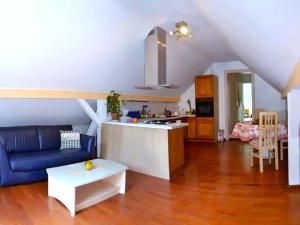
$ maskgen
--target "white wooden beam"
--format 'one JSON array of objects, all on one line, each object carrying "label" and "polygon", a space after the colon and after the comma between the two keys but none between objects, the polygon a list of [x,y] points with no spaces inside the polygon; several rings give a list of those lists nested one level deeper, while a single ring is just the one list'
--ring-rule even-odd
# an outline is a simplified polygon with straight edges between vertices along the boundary
[{"label": "white wooden beam", "polygon": [[96,133],[97,141],[96,139],[97,147],[97,157],[99,158],[101,155],[101,130],[102,128],[101,123],[106,120],[106,114],[107,116],[106,109],[106,100],[97,100],[97,111],[95,112],[87,102],[86,100],[82,99],[78,99],[79,104],[91,119],[92,121],[87,132],[87,135],[92,135],[93,137]]},{"label": "white wooden beam", "polygon": [[[106,100],[97,100],[97,109],[96,113],[99,118],[101,121],[105,121],[106,119],[107,113]],[[92,121],[88,129],[87,134],[88,135],[96,135],[97,128],[97,124],[92,120]]]},{"label": "white wooden beam", "polygon": [[96,135],[97,125],[94,121],[91,121],[91,123],[86,134],[91,136],[95,136]]},{"label": "white wooden beam", "polygon": [[[105,100],[97,100],[97,111],[96,113],[98,117],[99,117],[101,121],[105,121],[107,117],[107,101]],[[97,127],[97,156],[100,157],[101,155],[101,143],[102,133],[101,135],[102,127],[102,123],[101,125]]]},{"label": "white wooden beam", "polygon": [[77,100],[84,111],[85,111],[92,121],[93,121],[99,126],[101,126],[101,121],[99,117],[87,102],[86,100],[82,99],[77,99]]},{"label": "white wooden beam", "polygon": [[[56,90],[49,90],[27,89],[14,89],[0,88],[0,98],[9,99],[13,98],[22,99],[88,99],[95,100],[100,99],[105,100],[110,93],[96,92],[84,92],[78,91]],[[133,95],[129,95],[125,93],[120,93],[122,94],[121,98],[122,100],[141,101],[165,102],[175,102],[175,103],[180,101],[180,96],[173,97],[165,96],[149,96]]]},{"label": "white wooden beam", "polygon": [[300,183],[300,138],[299,136],[300,118],[299,116],[300,112],[299,100],[300,96],[300,90],[295,89],[295,90],[290,91],[287,96],[288,98],[288,102],[287,100],[288,106],[288,175],[289,185],[299,185]]}]

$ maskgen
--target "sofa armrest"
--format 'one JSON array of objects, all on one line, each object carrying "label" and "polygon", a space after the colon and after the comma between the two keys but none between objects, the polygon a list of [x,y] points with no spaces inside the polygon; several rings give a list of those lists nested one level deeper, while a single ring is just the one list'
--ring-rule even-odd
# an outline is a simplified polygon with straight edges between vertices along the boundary
[{"label": "sofa armrest", "polygon": [[0,144],[0,169],[1,169],[3,162],[8,161],[7,150],[7,146]]},{"label": "sofa armrest", "polygon": [[80,136],[80,140],[82,149],[83,149],[89,152],[92,158],[96,158],[96,153],[95,142],[95,138],[96,137],[92,136],[81,134]]},{"label": "sofa armrest", "polygon": [[7,146],[3,145],[0,144],[0,185],[4,184],[3,183],[3,179],[5,179],[5,177],[9,175],[9,164],[8,159]]}]

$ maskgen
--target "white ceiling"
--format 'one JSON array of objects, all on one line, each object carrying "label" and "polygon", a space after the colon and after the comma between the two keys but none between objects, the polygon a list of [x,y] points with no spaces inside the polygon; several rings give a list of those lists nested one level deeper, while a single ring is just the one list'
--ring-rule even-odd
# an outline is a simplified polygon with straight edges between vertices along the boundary
[{"label": "white ceiling", "polygon": [[194,0],[195,5],[197,5],[200,14],[209,21],[214,27],[218,29],[230,46],[230,49],[249,67],[277,89],[281,91],[285,88],[297,62],[298,62],[300,54],[300,16],[299,12],[300,6],[300,1],[296,0],[254,0],[248,1],[232,0],[228,1],[220,0],[202,1],[198,0]]},{"label": "white ceiling", "polygon": [[167,30],[173,29],[176,22],[183,20],[187,21],[193,29],[194,37],[187,40],[179,40],[169,37],[167,44],[167,72],[170,82],[182,86],[179,90],[157,92],[149,91],[141,91],[146,94],[180,95],[192,82],[195,75],[204,72],[212,62],[233,60],[238,59],[230,50],[220,33],[205,19],[201,17],[196,7],[191,2],[182,0],[178,1],[143,1],[103,0],[99,1],[67,0],[41,0],[30,1],[0,1],[0,25],[1,29],[0,44],[0,87],[60,89],[95,91],[108,91],[112,89],[122,92],[139,92],[132,87],[143,84],[144,78],[144,40],[148,33],[153,27],[158,25]]},{"label": "white ceiling", "polygon": [[0,42],[0,87],[63,89],[95,91],[108,91],[112,89],[125,92],[138,92],[131,87],[143,83],[143,41],[147,34],[154,26],[158,25],[167,30],[171,30],[176,22],[183,20],[189,23],[195,35],[189,40],[177,40],[169,37],[168,44],[168,77],[171,83],[180,84],[182,89],[159,93],[151,91],[145,94],[161,94],[168,95],[181,94],[192,82],[193,76],[202,72],[212,63],[217,61],[240,60],[252,69],[279,90],[284,88],[299,58],[300,50],[300,15],[298,11],[300,7],[300,1],[290,0],[257,0],[247,1],[233,0],[229,1],[219,0],[202,1],[198,0],[155,0],[149,1],[127,0],[103,0],[95,1],[73,0],[36,0],[20,1],[13,0],[9,1],[0,1],[0,25],[1,29]]},{"label": "white ceiling", "polygon": [[[95,91],[108,91],[114,89],[120,92],[160,95],[181,95],[192,83],[195,75],[203,73],[213,62],[240,60],[269,83],[279,90],[283,90],[286,85],[300,55],[300,0],[253,0],[249,1],[231,0],[212,0],[208,1],[192,0],[153,0],[149,1],[131,0],[98,0],[93,1],[79,0],[18,0],[0,1],[0,88],[27,88]],[[185,40],[168,37],[167,44],[167,75],[170,83],[181,85],[180,90],[150,91],[134,90],[133,86],[143,84],[144,76],[144,40],[150,30],[155,26],[160,26],[168,31],[173,29],[175,23],[184,20],[191,26],[194,37]],[[1,108],[12,106],[2,101]],[[58,107],[60,103],[52,103]]]}]

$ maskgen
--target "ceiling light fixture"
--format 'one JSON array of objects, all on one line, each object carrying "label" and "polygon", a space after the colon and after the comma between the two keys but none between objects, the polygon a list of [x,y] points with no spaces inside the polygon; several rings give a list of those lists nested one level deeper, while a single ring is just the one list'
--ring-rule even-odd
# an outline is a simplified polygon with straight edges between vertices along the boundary
[{"label": "ceiling light fixture", "polygon": [[168,33],[172,36],[177,35],[177,36],[186,38],[188,37],[192,37],[192,33],[189,30],[188,24],[186,22],[182,21],[177,23],[176,24],[176,28],[175,26],[176,30],[175,31],[171,31]]}]

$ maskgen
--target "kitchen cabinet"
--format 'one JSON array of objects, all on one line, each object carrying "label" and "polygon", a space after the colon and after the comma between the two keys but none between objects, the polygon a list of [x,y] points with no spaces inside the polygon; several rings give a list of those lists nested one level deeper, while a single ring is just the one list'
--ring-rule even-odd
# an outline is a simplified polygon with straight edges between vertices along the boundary
[{"label": "kitchen cabinet", "polygon": [[195,129],[196,133],[196,139],[200,140],[211,141],[217,141],[217,132],[219,128],[219,119],[218,121],[219,113],[218,90],[218,77],[214,75],[201,75],[195,77],[195,95],[197,100],[196,103],[196,115],[197,113]]},{"label": "kitchen cabinet", "polygon": [[187,137],[188,139],[192,139],[196,138],[196,118],[194,117],[189,117],[187,118],[187,122],[189,125],[187,128]]},{"label": "kitchen cabinet", "polygon": [[186,139],[203,140],[214,140],[215,136],[215,123],[214,118],[210,117],[187,117],[182,121],[188,123],[189,125],[186,129],[185,137]]},{"label": "kitchen cabinet", "polygon": [[180,120],[184,123],[188,123],[189,124],[188,126],[184,128],[184,138],[187,139],[195,139],[196,137],[196,118],[195,116],[191,117],[187,116],[188,117],[184,117]]},{"label": "kitchen cabinet", "polygon": [[185,121],[190,125],[186,128],[185,135],[185,139],[190,140],[217,141],[217,132],[219,128],[219,113],[218,90],[218,77],[214,75],[200,75],[195,77],[195,92],[196,100],[196,117],[187,117]]},{"label": "kitchen cabinet", "polygon": [[130,124],[115,122],[103,122],[101,134],[102,138],[101,149],[101,158],[116,161],[126,165],[130,170],[168,180],[170,180],[173,172],[176,173],[177,169],[179,169],[183,166],[185,161],[184,156],[184,125],[178,126],[174,126],[170,129],[167,129],[162,126],[154,126],[150,124]]},{"label": "kitchen cabinet", "polygon": [[195,94],[196,98],[201,98],[214,97],[214,83],[215,77],[211,75],[200,75],[202,76],[197,76],[195,79]]},{"label": "kitchen cabinet", "polygon": [[214,140],[215,136],[215,127],[214,118],[211,118],[199,117],[197,118],[196,119],[196,138],[207,140]]}]

